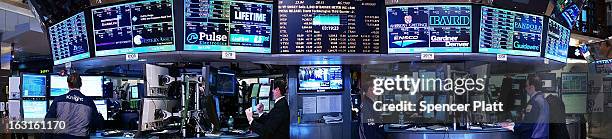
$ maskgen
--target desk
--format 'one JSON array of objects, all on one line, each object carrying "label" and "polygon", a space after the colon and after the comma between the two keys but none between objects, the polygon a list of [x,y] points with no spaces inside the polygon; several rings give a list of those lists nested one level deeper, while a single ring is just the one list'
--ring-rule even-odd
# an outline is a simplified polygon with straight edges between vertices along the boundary
[{"label": "desk", "polygon": [[323,139],[327,138],[332,139],[342,139],[343,137],[342,132],[343,134],[343,128],[342,124],[336,124],[314,123],[303,123],[301,124],[291,124],[290,137],[293,139]]},{"label": "desk", "polygon": [[457,138],[474,139],[513,139],[514,137],[511,131],[504,129],[494,129],[472,130],[460,130],[438,131],[429,130],[419,131],[412,131],[400,129],[387,129],[386,132],[386,137],[384,138],[391,139],[453,139]]}]

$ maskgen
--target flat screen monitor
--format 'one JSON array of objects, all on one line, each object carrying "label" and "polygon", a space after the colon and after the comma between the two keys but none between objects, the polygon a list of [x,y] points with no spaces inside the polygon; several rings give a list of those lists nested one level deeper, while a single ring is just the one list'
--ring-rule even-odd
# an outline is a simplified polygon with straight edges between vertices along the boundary
[{"label": "flat screen monitor", "polygon": [[23,114],[24,119],[32,119],[37,118],[35,119],[43,118],[45,117],[47,110],[47,102],[43,100],[23,100]]},{"label": "flat screen monitor", "polygon": [[587,94],[562,94],[562,100],[565,106],[565,112],[569,114],[582,113],[587,113]]},{"label": "flat screen monitor", "polygon": [[255,83],[257,84],[252,84],[251,93],[251,98],[257,98],[259,94],[260,86],[260,84]]},{"label": "flat screen monitor", "polygon": [[546,43],[545,58],[549,58],[558,61],[563,62],[567,62],[569,45],[570,37],[571,34],[570,29],[567,28],[555,21],[549,18],[547,36]]},{"label": "flat screen monitor", "polygon": [[578,19],[580,13],[580,9],[579,6],[574,3],[573,3],[569,6],[568,6],[562,11],[561,15],[568,25],[574,25]]},{"label": "flat screen monitor", "polygon": [[303,66],[299,68],[299,87],[298,87],[300,91],[338,91],[343,89],[342,66]]},{"label": "flat screen monitor", "polygon": [[329,53],[379,53],[383,52],[381,43],[383,39],[381,35],[384,28],[383,17],[380,13],[384,8],[384,0],[378,0],[326,1],[316,0],[278,0],[279,30],[279,46],[278,53],[287,54]]},{"label": "flat screen monitor", "polygon": [[65,76],[51,75],[50,78],[50,96],[54,96],[52,97],[59,96],[65,94],[69,92],[69,88],[67,82],[67,77]]},{"label": "flat screen monitor", "polygon": [[479,42],[479,52],[481,53],[504,54],[509,55],[532,56],[536,57],[541,55],[541,50],[544,18],[542,16],[501,9],[483,6],[481,10],[481,14]]},{"label": "flat screen monitor", "polygon": [[472,32],[472,9],[470,5],[421,5],[417,6],[395,6],[386,8],[387,20],[388,53],[424,53],[447,52],[471,52],[472,38],[471,32]]},{"label": "flat screen monitor", "polygon": [[137,86],[131,86],[130,89],[131,98],[136,99],[134,98],[139,98],[139,87]]},{"label": "flat screen monitor", "polygon": [[101,114],[104,120],[108,120],[108,108],[106,104],[105,100],[94,100],[94,105],[95,103],[98,113],[100,113]]},{"label": "flat screen monitor", "polygon": [[185,0],[184,22],[185,26],[185,41],[184,49],[194,51],[227,51],[240,52],[263,53],[271,53],[273,18],[273,2],[255,1],[251,2],[231,0],[223,1],[215,1]]},{"label": "flat screen monitor", "polygon": [[44,75],[24,74],[23,73],[22,80],[22,84],[21,82],[22,88],[22,96],[25,97],[46,97],[46,95],[47,89],[46,91],[47,77]]},{"label": "flat screen monitor", "polygon": [[70,17],[56,24],[49,27],[48,32],[51,49],[51,53],[54,61],[54,65],[57,65],[78,60],[85,59],[90,57],[87,27],[85,19],[85,14],[82,12]]},{"label": "flat screen monitor", "polygon": [[270,84],[270,78],[258,78],[258,82],[261,84]]},{"label": "flat screen monitor", "polygon": [[82,82],[82,86],[80,89],[81,93],[85,95],[86,96],[90,96],[101,97],[103,93],[103,76],[81,76]]},{"label": "flat screen monitor", "polygon": [[267,85],[261,85],[259,91],[259,98],[269,97],[271,89],[271,86]]},{"label": "flat screen monitor", "polygon": [[141,53],[168,51],[172,51],[176,50],[174,40],[173,0],[145,0],[95,8],[91,10],[93,26],[93,40],[95,48],[95,56],[101,56]]},{"label": "flat screen monitor", "polygon": [[229,73],[225,73],[219,72],[217,75],[216,81],[217,87],[217,94],[221,94],[232,95],[235,93],[236,85],[237,80],[235,74]]}]

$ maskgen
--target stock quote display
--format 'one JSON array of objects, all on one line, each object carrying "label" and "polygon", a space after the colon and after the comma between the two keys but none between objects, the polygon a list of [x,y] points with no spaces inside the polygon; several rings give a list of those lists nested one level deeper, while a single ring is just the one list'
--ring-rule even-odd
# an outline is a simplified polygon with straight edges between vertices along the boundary
[{"label": "stock quote display", "polygon": [[168,51],[175,51],[174,38],[173,9],[173,4],[171,0],[148,0],[96,8],[92,10],[94,41],[96,50],[94,55],[101,56],[141,53]]},{"label": "stock quote display", "polygon": [[533,56],[540,56],[541,52],[543,17],[541,16],[507,10],[494,8],[483,6],[481,10],[482,17],[481,18],[479,43],[480,43],[479,52],[483,53],[506,54],[510,55]]},{"label": "stock quote display", "polygon": [[263,53],[271,53],[273,6],[272,1],[263,1],[253,2],[229,0],[185,0],[185,50],[204,51],[227,51],[240,52]]},{"label": "stock quote display", "polygon": [[380,13],[384,5],[384,1],[378,0],[362,0],[358,1],[348,0],[279,0],[279,46],[278,53],[287,54],[312,53],[381,53],[381,35]]},{"label": "stock quote display", "polygon": [[86,23],[83,11],[58,23],[48,28],[48,31],[54,64],[57,65],[78,60],[85,59],[90,57],[88,40]]},{"label": "stock quote display", "polygon": [[551,19],[550,19],[548,23],[548,27],[545,53],[545,57],[548,58],[558,61],[563,62],[567,62],[568,53],[570,37],[570,30],[567,28],[558,23]]},{"label": "stock quote display", "polygon": [[388,24],[387,28],[388,42],[388,53],[412,53],[435,52],[471,52],[471,23],[472,17],[471,10],[471,6],[467,5],[427,5],[425,6],[410,6],[388,7],[386,10]]}]

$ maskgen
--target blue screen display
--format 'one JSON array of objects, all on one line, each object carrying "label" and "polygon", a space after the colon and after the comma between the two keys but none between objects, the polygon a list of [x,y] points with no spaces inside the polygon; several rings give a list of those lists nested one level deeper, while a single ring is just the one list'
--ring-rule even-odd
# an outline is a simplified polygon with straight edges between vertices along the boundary
[{"label": "blue screen display", "polygon": [[90,57],[88,40],[87,31],[85,20],[85,16],[83,12],[81,12],[58,23],[48,28],[48,31],[54,64],[55,65],[61,64],[73,61],[84,59]]},{"label": "blue screen display", "polygon": [[384,0],[282,0],[278,0],[279,5],[278,15],[279,13],[279,46],[278,53],[289,54],[320,53],[381,53],[381,39],[382,29],[380,11],[384,9]]},{"label": "blue screen display", "polygon": [[69,92],[69,88],[67,82],[67,77],[63,76],[52,75],[50,78],[50,96],[59,96],[65,94]]},{"label": "blue screen display", "polygon": [[343,89],[342,70],[341,66],[307,66],[299,68],[299,90],[305,91],[310,90],[336,90]]},{"label": "blue screen display", "polygon": [[480,27],[481,28],[479,40],[480,45],[479,52],[483,53],[506,54],[511,55],[534,56],[540,56],[541,52],[542,35],[543,25],[543,17],[541,16],[523,13],[507,10],[494,8],[483,6],[481,13],[482,15]]},{"label": "blue screen display", "polygon": [[388,27],[387,25],[388,37],[389,53],[411,53],[434,52],[471,52],[471,20],[472,22],[471,6],[455,5],[429,5],[427,6],[410,6],[388,7],[387,12]]},{"label": "blue screen display", "polygon": [[168,51],[175,51],[174,40],[174,34],[173,13],[172,6],[173,4],[171,0],[148,0],[98,8],[92,10],[95,51],[95,56],[102,56],[128,54],[153,52]]},{"label": "blue screen display", "polygon": [[271,53],[272,27],[272,19],[273,5],[264,3],[247,2],[228,0],[185,0],[185,50],[206,51],[228,51],[241,52],[264,53]]},{"label": "blue screen display", "polygon": [[555,21],[551,19],[548,24],[548,28],[546,44],[545,57],[548,58],[558,61],[563,62],[567,62],[568,52],[569,43],[570,39],[570,30]]},{"label": "blue screen display", "polygon": [[47,101],[41,100],[23,100],[23,113],[24,119],[34,119],[32,118],[40,119],[45,117],[47,110]]},{"label": "blue screen display", "polygon": [[22,96],[25,97],[45,97],[46,95],[46,76],[42,75],[34,75],[24,74],[22,77]]}]

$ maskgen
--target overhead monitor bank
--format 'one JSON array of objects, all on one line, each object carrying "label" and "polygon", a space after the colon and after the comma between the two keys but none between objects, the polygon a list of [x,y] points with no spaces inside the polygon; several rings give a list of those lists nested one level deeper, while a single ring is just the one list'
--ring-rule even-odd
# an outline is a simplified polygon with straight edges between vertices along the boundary
[{"label": "overhead monitor bank", "polygon": [[218,1],[198,0],[185,0],[185,15],[184,19],[185,25],[185,44],[184,49],[188,51],[227,51],[240,52],[263,53],[271,53],[272,35],[273,34],[272,27],[278,24],[273,24],[273,15],[274,7],[272,3],[239,1],[232,0],[230,1]]},{"label": "overhead monitor bank", "polygon": [[[95,57],[141,53],[176,51],[199,51],[216,52],[223,51],[255,53],[290,54],[405,54],[428,53],[469,53],[500,54],[537,57],[543,57],[562,62],[566,61],[567,28],[549,17],[486,6],[467,4],[425,5],[383,5],[383,1],[371,0],[343,2],[301,1],[282,0],[277,2],[269,1],[244,1],[238,0],[205,2],[188,0],[184,1],[184,15],[176,18],[176,3],[171,0],[146,0],[133,2],[123,2],[93,7],[51,27],[50,31],[55,65],[87,58],[88,54]],[[61,30],[67,30],[80,35],[66,38]],[[183,30],[176,30],[176,24],[180,22]],[[182,44],[176,44],[176,39],[182,40]]]}]

